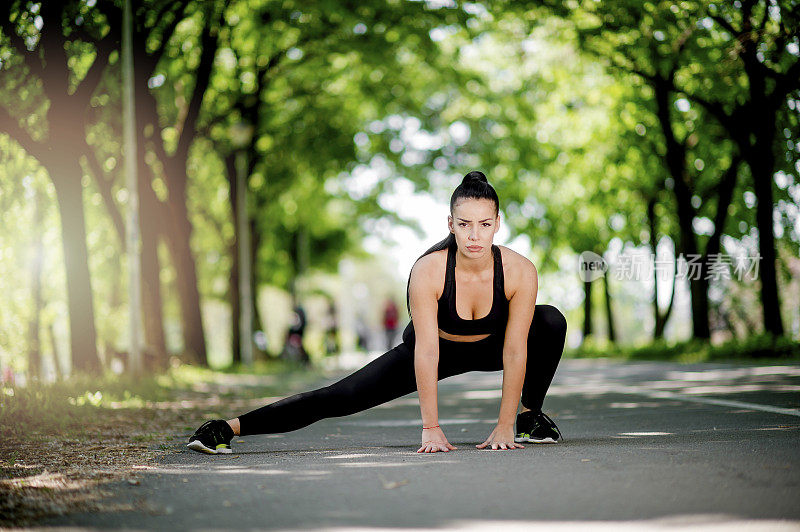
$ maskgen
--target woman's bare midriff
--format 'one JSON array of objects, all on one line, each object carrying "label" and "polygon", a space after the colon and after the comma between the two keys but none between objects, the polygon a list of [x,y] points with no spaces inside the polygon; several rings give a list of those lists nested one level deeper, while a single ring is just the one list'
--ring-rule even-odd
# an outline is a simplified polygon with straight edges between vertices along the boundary
[{"label": "woman's bare midriff", "polygon": [[469,335],[456,335],[445,332],[439,329],[438,333],[440,338],[451,341],[460,342],[476,342],[488,338],[491,334]]}]

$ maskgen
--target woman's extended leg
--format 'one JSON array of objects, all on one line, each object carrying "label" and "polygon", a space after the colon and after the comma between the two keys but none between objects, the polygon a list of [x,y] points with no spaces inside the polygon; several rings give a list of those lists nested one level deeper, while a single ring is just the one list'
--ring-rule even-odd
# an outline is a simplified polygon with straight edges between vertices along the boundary
[{"label": "woman's extended leg", "polygon": [[[413,392],[417,390],[414,363],[414,340],[413,327],[405,330],[403,343],[341,380],[326,387],[292,396],[239,416],[239,434],[246,435],[287,432],[298,429],[325,418],[344,416],[359,412]],[[491,340],[463,343],[440,340],[438,380],[480,368],[481,360],[490,348]]]},{"label": "woman's extended leg", "polygon": [[324,418],[343,416],[361,411],[415,391],[416,387],[413,358],[413,348],[402,343],[355,372],[339,381],[328,386],[308,392],[300,393],[249,412],[238,417],[241,435],[248,435],[286,432],[302,428]]}]

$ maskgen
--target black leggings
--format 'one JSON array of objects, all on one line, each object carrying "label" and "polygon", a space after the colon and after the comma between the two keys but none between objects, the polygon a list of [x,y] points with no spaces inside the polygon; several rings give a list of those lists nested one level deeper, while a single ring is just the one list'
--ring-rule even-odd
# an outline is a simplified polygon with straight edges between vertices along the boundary
[{"label": "black leggings", "polygon": [[[416,391],[416,382],[414,364],[414,339],[413,328],[409,326],[404,333],[402,343],[350,375],[331,385],[315,390],[294,395],[239,416],[241,435],[248,435],[286,432],[302,428],[322,419],[343,416],[359,412]],[[525,407],[535,411],[540,410],[562,354],[565,340],[567,324],[562,312],[550,305],[536,305],[533,320],[527,341],[528,355],[521,401]],[[502,369],[502,339],[491,337],[475,342],[457,342],[440,339],[438,377],[442,379],[470,371],[496,371]]]}]

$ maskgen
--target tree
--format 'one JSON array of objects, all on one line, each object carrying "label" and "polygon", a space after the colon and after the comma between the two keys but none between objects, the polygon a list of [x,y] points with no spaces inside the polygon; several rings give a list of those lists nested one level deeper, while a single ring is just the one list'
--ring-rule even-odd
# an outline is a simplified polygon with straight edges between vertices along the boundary
[{"label": "tree", "polygon": [[[488,174],[499,194],[505,222],[515,234],[527,234],[538,258],[540,271],[558,270],[562,254],[592,251],[602,255],[613,238],[638,236],[637,223],[644,209],[636,205],[626,187],[642,182],[615,168],[621,162],[616,153],[620,129],[612,111],[624,90],[596,64],[581,55],[569,38],[570,26],[554,18],[537,17],[533,23],[514,15],[486,16],[477,41],[465,30],[450,34],[441,45],[452,52],[451,64],[456,64],[461,76],[447,87],[440,87],[429,100],[434,109],[430,126],[440,145],[419,157],[421,170],[418,182],[439,181],[453,168],[480,168]],[[593,335],[591,283],[584,284],[584,336]],[[610,288],[604,291],[610,338],[616,338]]]},{"label": "tree", "polygon": [[[227,16],[237,23],[222,34],[225,44],[207,94],[206,136],[211,139],[225,161],[231,212],[236,217],[236,187],[234,157],[228,138],[231,122],[240,119],[256,127],[247,151],[251,156],[248,172],[253,211],[252,232],[254,261],[268,239],[269,258],[262,254],[257,262],[271,265],[267,268],[254,266],[253,286],[270,280],[288,288],[296,295],[296,279],[310,267],[329,268],[355,243],[359,233],[345,227],[362,218],[387,215],[376,203],[377,193],[360,203],[355,219],[348,223],[341,213],[332,216],[327,206],[333,202],[335,210],[352,201],[340,192],[332,194],[327,190],[360,161],[382,150],[356,149],[353,139],[369,121],[384,118],[381,114],[404,109],[416,111],[419,105],[414,92],[419,90],[421,74],[432,78],[438,52],[427,32],[438,23],[463,21],[467,14],[457,9],[429,9],[409,4],[397,6],[361,5],[355,10],[349,5],[266,5],[254,14],[246,3],[232,3]],[[238,353],[238,232],[231,241],[232,272],[229,293],[233,314],[233,352]],[[278,220],[265,214],[274,211],[276,197],[286,202]],[[276,224],[284,228],[274,238]]]},{"label": "tree", "polygon": [[[723,125],[737,146],[749,168],[758,200],[756,214],[759,237],[759,248],[763,264],[761,272],[761,295],[765,329],[778,336],[784,333],[776,273],[776,252],[774,232],[775,172],[785,167],[778,156],[781,140],[778,135],[785,125],[780,123],[789,95],[800,90],[800,61],[797,50],[800,20],[795,2],[775,2],[746,0],[732,4],[700,3],[695,15],[714,22],[705,24],[696,37],[698,46],[710,40],[708,47],[709,59],[724,53],[735,60],[732,65],[708,62],[713,68],[706,69],[700,83],[686,77],[676,84],[676,88],[701,105]],[[719,82],[739,78],[732,91],[716,90],[708,91],[709,86],[720,90]]]},{"label": "tree", "polygon": [[[783,333],[775,273],[776,259],[773,230],[774,187],[773,175],[778,168],[776,133],[785,127],[777,122],[787,105],[787,96],[798,89],[800,66],[792,47],[797,47],[797,16],[788,4],[750,1],[722,5],[706,2],[687,2],[678,7],[668,3],[652,2],[578,3],[570,5],[544,2],[557,13],[574,21],[585,48],[607,59],[613,66],[639,76],[651,86],[653,100],[665,143],[665,164],[670,171],[681,228],[681,248],[684,253],[699,255],[700,248],[692,242],[696,208],[692,203],[694,191],[686,156],[705,137],[677,124],[672,104],[688,99],[702,106],[708,115],[716,119],[737,149],[727,149],[730,167],[719,171],[718,223],[704,255],[708,257],[718,251],[721,234],[726,231],[727,207],[733,199],[740,157],[748,165],[758,199],[756,220],[762,261],[761,298],[766,329],[775,334]],[[707,288],[701,280],[692,284],[692,301],[695,324],[695,335],[707,337]]]},{"label": "tree", "polygon": [[[100,363],[97,351],[92,286],[88,264],[80,155],[86,152],[85,132],[87,109],[114,47],[113,40],[104,21],[98,20],[95,12],[84,5],[65,5],[60,2],[24,5],[21,1],[7,2],[0,18],[4,46],[14,51],[4,67],[9,76],[3,91],[7,94],[15,93],[19,99],[7,101],[0,111],[2,130],[16,140],[23,149],[45,167],[55,187],[61,219],[62,242],[67,276],[66,280],[70,321],[71,356],[76,370],[88,372],[99,372]],[[72,23],[77,20],[81,21],[77,27]]]}]

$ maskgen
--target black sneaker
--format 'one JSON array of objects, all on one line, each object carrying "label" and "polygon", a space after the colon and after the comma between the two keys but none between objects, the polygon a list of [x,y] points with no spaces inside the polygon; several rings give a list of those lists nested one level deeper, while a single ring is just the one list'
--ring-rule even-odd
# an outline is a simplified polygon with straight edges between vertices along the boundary
[{"label": "black sneaker", "polygon": [[541,412],[526,411],[519,414],[516,420],[516,429],[515,442],[521,443],[525,442],[534,443],[556,443],[562,439],[562,435],[553,421],[545,414]]},{"label": "black sneaker", "polygon": [[190,438],[187,447],[193,450],[209,454],[226,454],[232,452],[230,443],[235,433],[226,421],[220,419],[207,421],[200,426]]}]

